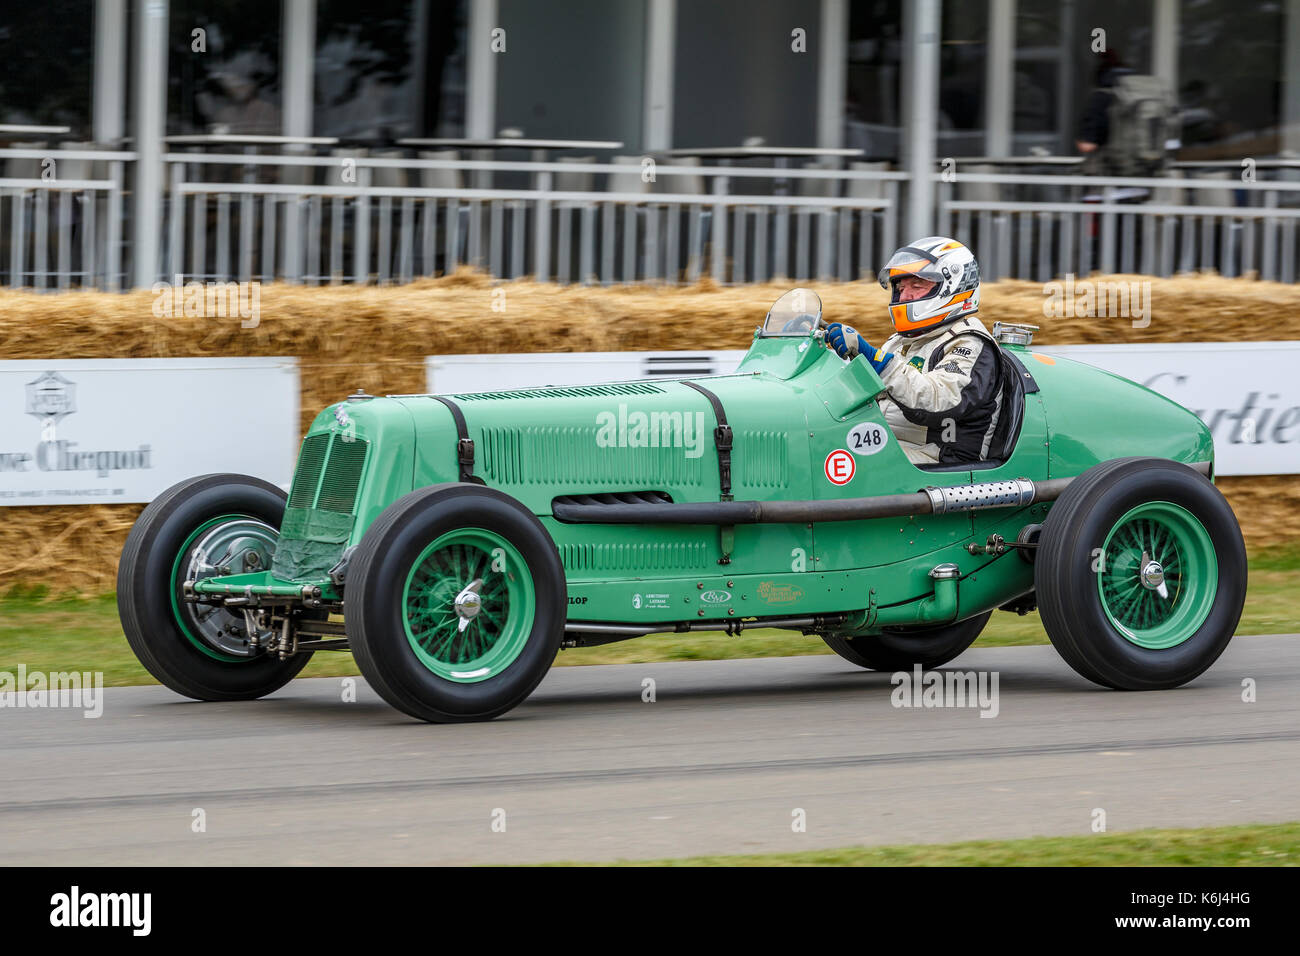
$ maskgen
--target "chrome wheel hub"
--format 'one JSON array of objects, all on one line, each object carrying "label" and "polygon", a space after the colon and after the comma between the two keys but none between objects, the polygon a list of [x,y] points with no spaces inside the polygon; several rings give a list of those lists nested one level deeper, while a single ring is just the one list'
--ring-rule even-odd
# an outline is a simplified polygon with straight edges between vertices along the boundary
[{"label": "chrome wheel hub", "polygon": [[483,583],[482,579],[475,579],[455,597],[454,608],[458,617],[458,631],[463,632],[469,624],[478,614],[482,606],[481,598],[478,592]]},{"label": "chrome wheel hub", "polygon": [[[265,523],[251,518],[242,518],[215,525],[202,536],[190,552],[184,580],[196,582],[207,578],[264,571],[270,568],[278,539],[278,531]],[[268,629],[255,634],[250,628],[251,615],[213,605],[186,604],[184,608],[199,639],[220,651],[234,656],[251,657],[261,652],[272,634]]]},{"label": "chrome wheel hub", "polygon": [[1143,552],[1139,568],[1139,579],[1144,588],[1157,591],[1161,598],[1168,598],[1168,592],[1165,580],[1164,570],[1160,563],[1150,558],[1149,553]]}]

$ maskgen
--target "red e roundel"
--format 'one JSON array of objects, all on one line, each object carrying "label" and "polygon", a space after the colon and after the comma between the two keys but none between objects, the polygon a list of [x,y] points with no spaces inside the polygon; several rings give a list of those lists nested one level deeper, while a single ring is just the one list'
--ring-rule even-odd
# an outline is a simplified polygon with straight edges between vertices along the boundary
[{"label": "red e roundel", "polygon": [[856,467],[853,457],[847,450],[838,449],[831,452],[825,460],[824,469],[826,477],[833,485],[845,485],[853,478]]}]

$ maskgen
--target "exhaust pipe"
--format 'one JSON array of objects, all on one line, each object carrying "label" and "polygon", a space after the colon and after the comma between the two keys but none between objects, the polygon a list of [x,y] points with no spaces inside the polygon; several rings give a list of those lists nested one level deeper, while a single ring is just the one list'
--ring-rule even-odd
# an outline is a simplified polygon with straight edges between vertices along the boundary
[{"label": "exhaust pipe", "polygon": [[[604,504],[553,503],[553,516],[558,520],[571,523],[618,524],[725,525],[769,523],[807,523],[938,514],[1006,507],[1021,507],[1033,503],[1056,500],[1077,476],[1035,482],[1025,478],[945,487],[930,486],[916,493],[827,500]],[[1212,463],[1205,460],[1187,466],[1208,477]]]}]

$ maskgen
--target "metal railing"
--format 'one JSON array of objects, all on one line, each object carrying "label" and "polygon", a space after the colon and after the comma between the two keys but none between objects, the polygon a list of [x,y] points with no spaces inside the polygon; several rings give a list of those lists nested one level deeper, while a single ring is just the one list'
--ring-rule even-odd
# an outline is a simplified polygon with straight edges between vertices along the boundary
[{"label": "metal railing", "polygon": [[[308,284],[408,282],[417,277],[449,274],[465,263],[504,279],[526,276],[564,283],[690,283],[705,275],[722,284],[773,280],[850,280],[869,276],[897,244],[908,190],[907,174],[876,168],[765,168],[656,163],[633,156],[611,161],[509,162],[423,156],[315,155],[305,152],[280,154],[168,152],[163,155],[165,192],[158,232],[158,261],[146,273],[160,279],[287,281]],[[1126,178],[994,172],[977,164],[935,174],[935,231],[966,241],[978,253],[984,277],[1047,281],[1065,274],[1132,272],[1159,275],[1206,269],[1292,282],[1299,272],[1300,182],[1281,179],[1244,182],[1227,178]],[[0,148],[0,281],[9,286],[50,289],[126,287],[136,225],[125,199],[134,179],[136,153],[87,149]],[[47,175],[53,157],[59,173]]]},{"label": "metal railing", "polygon": [[1300,182],[1177,177],[1129,178],[1065,175],[1002,174],[958,171],[954,181],[938,179],[938,231],[966,241],[979,253],[982,275],[990,279],[1017,278],[1045,281],[1069,273],[1140,273],[1167,277],[1177,272],[1214,270],[1227,278],[1253,273],[1266,280],[1295,281],[1298,268],[1296,230],[1300,215]]},{"label": "metal railing", "polygon": [[[0,151],[6,175],[0,178],[0,271],[5,285],[61,289],[95,287],[112,292],[124,286],[123,262],[125,166],[137,158],[132,152],[71,149],[12,148]],[[76,173],[84,170],[88,175],[60,176],[70,165]],[[33,175],[7,175],[13,171],[29,172]],[[102,172],[101,178],[91,178],[97,170]]]},{"label": "metal railing", "polygon": [[[202,279],[282,279],[310,284],[350,282],[405,282],[422,275],[448,274],[464,263],[506,279],[525,275],[562,282],[691,282],[708,273],[720,283],[789,279],[850,279],[872,268],[880,250],[895,243],[900,173],[878,171],[798,170],[581,162],[532,162],[168,153],[169,189],[165,275]],[[495,174],[529,180],[517,189],[485,186]],[[829,195],[782,193],[792,184],[819,184]],[[242,167],[241,181],[211,175],[221,165]],[[274,167],[295,182],[264,182],[266,169]],[[414,184],[470,178],[475,186]],[[733,180],[767,190],[730,191]]]}]

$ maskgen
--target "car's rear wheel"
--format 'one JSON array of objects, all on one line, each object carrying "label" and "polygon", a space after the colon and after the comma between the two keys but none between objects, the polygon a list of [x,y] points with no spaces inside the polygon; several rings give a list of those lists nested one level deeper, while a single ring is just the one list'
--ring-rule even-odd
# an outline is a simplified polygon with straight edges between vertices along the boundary
[{"label": "car's rear wheel", "polygon": [[562,565],[552,539],[534,515],[507,494],[477,485],[456,483],[422,488],[394,502],[368,529],[352,559],[345,594],[347,635],[362,673],[384,700],[410,716],[433,722],[487,720],[510,710],[534,691],[555,659],[564,631],[567,595]]},{"label": "car's rear wheel", "polygon": [[1046,517],[1036,558],[1035,575],[1040,614],[1050,640],[1073,669],[1086,678],[1109,688],[1135,690],[1172,688],[1192,680],[1215,662],[1233,635],[1244,604],[1247,580],[1246,554],[1239,526],[1226,500],[1214,485],[1188,466],[1162,459],[1126,458],[1098,464],[1070,484]]},{"label": "car's rear wheel", "polygon": [[117,600],[122,627],[131,648],[150,674],[177,693],[199,700],[240,700],[260,698],[282,687],[306,666],[312,654],[303,652],[282,661],[265,650],[269,632],[251,641],[242,612],[183,601],[183,583],[188,579],[265,570],[273,557],[287,496],[280,488],[254,477],[216,473],[183,481],[163,492],[146,507],[128,535],[118,569]]},{"label": "car's rear wheel", "polygon": [[824,636],[823,640],[839,656],[861,667],[884,671],[908,670],[919,664],[923,669],[941,666],[960,655],[976,640],[991,616],[991,611],[955,623],[915,628],[890,628],[880,635],[867,635],[851,637]]}]

